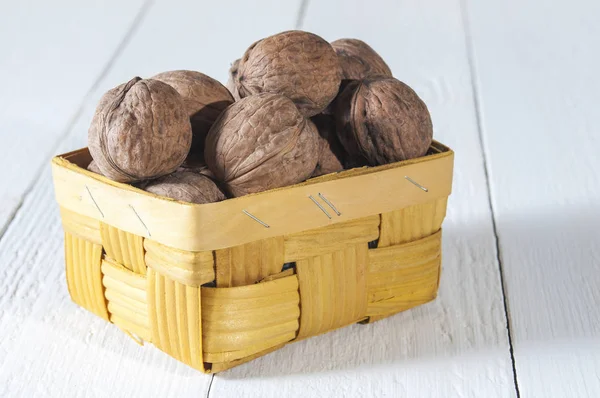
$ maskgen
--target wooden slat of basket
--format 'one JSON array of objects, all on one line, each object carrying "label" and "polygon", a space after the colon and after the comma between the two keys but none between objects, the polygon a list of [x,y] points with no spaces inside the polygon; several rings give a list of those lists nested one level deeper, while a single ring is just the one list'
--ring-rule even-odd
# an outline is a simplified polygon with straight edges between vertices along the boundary
[{"label": "wooden slat of basket", "polygon": [[101,245],[102,241],[100,231],[100,225],[99,221],[93,218],[87,217],[61,207],[60,210],[61,218],[64,231],[68,232],[90,242]]},{"label": "wooden slat of basket", "polygon": [[106,320],[110,319],[109,318],[105,300],[100,267],[102,252],[102,246],[84,239],[69,232],[65,232],[65,257],[67,282],[70,294],[73,301]]},{"label": "wooden slat of basket", "polygon": [[[453,153],[448,150],[446,152],[388,165],[333,174],[318,180],[221,202],[199,205],[186,204],[157,196],[127,185],[114,182],[84,169],[64,158],[58,157],[53,160],[53,169],[56,197],[60,205],[85,216],[91,217],[125,231],[157,241],[169,246],[191,251],[207,251],[237,246],[257,240],[286,235],[392,211],[397,209],[446,197],[450,194],[452,181]],[[341,216],[335,216],[330,219],[309,199],[311,195],[317,199],[320,192],[341,211]],[[84,156],[88,161],[87,149],[64,156],[73,161]],[[268,224],[267,228],[247,216],[244,209]],[[407,180],[407,176],[427,188],[426,192]]]},{"label": "wooden slat of basket", "polygon": [[365,316],[367,306],[366,271],[368,264],[368,251],[367,242],[346,246],[335,252],[305,259],[298,261],[296,267],[298,276],[301,302],[300,328],[298,334],[298,339],[312,336],[359,321]]},{"label": "wooden slat of basket", "polygon": [[122,329],[127,332],[133,333],[144,341],[151,341],[147,295],[146,293],[147,283],[146,276],[138,274],[109,258],[105,258],[102,262],[101,270],[103,275],[102,283],[105,289],[105,296],[108,302],[108,310],[110,314],[110,321]]},{"label": "wooden slat of basket", "polygon": [[383,247],[401,244],[407,242],[414,241],[430,235],[439,230],[446,214],[447,198],[440,198],[440,199],[427,203],[410,206],[404,208],[381,214],[381,230],[379,240],[378,247]]},{"label": "wooden slat of basket", "polygon": [[229,362],[247,357],[294,339],[299,326],[299,305],[298,280],[296,274],[286,277],[263,283],[240,287],[226,288],[202,288],[202,307],[203,341],[205,360],[209,362]]},{"label": "wooden slat of basket", "polygon": [[190,252],[168,247],[157,242],[145,239],[143,244],[146,251],[145,258],[145,262],[147,266],[177,282],[187,285],[198,287],[204,284],[215,280],[214,262],[213,253],[209,251],[205,252]]},{"label": "wooden slat of basket", "polygon": [[104,223],[100,223],[100,230],[102,238],[102,244],[107,255],[128,269],[139,274],[145,275],[146,271],[146,267],[144,259],[143,237],[120,230]]},{"label": "wooden slat of basket", "polygon": [[305,231],[298,233],[285,236],[285,253],[284,262],[291,262],[310,258],[334,252],[341,249],[343,245],[353,245],[359,243],[366,243],[376,239],[379,235],[379,229],[380,219],[379,215],[375,215],[317,229]]},{"label": "wooden slat of basket", "polygon": [[265,239],[230,248],[215,251],[216,283],[217,287],[231,287],[248,285],[260,281],[266,277],[280,272],[284,263],[284,242],[283,237],[272,237],[274,238]]},{"label": "wooden slat of basket", "polygon": [[367,312],[369,323],[432,300],[436,297],[439,281],[441,258],[441,230],[436,233],[419,240],[399,245],[369,250],[369,264],[367,280],[368,292],[368,303]]},{"label": "wooden slat of basket", "polygon": [[185,363],[197,369],[205,371],[202,356],[201,299],[200,288],[182,284],[162,275],[150,267],[147,269],[149,317],[153,344],[168,354]]}]

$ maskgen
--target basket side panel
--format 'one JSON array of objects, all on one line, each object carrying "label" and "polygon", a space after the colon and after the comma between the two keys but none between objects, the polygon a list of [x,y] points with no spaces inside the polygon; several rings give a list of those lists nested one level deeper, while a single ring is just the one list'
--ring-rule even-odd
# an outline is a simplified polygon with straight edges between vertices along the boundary
[{"label": "basket side panel", "polygon": [[116,325],[122,330],[137,340],[148,341],[152,341],[149,320],[148,304],[146,291],[147,283],[145,275],[140,275],[113,261],[107,258],[102,261],[103,284],[105,288],[105,294],[108,304],[108,308],[110,315],[110,321]]},{"label": "basket side panel", "polygon": [[205,371],[202,355],[201,322],[201,302],[200,287],[190,286],[177,282],[149,267],[147,271],[147,293],[149,309],[149,320],[153,344],[163,351],[177,359],[201,371]]},{"label": "basket side panel", "polygon": [[269,276],[281,272],[284,261],[284,242],[283,237],[275,237],[257,241],[234,247],[215,251],[216,283],[217,287],[228,287],[243,286],[255,283]]},{"label": "basket side panel", "polygon": [[359,321],[364,318],[367,307],[366,272],[368,261],[368,249],[367,242],[343,246],[341,250],[297,261],[297,271],[299,282],[301,305],[300,329],[298,335],[298,339],[309,337]]},{"label": "basket side panel", "polygon": [[100,230],[104,249],[107,255],[114,260],[128,269],[139,274],[145,275],[146,271],[146,265],[144,259],[143,237],[127,232],[111,226],[104,223],[100,223]]},{"label": "basket side panel", "polygon": [[70,295],[74,302],[106,320],[109,318],[102,283],[101,265],[102,249],[98,221],[61,208],[61,217],[65,234],[65,259],[67,283]]},{"label": "basket side panel", "polygon": [[100,268],[102,253],[102,246],[79,237],[69,232],[65,232],[65,253],[67,282],[71,298],[74,302],[106,320],[109,320],[102,284],[102,276]]},{"label": "basket side panel", "polygon": [[332,253],[339,250],[345,245],[352,245],[369,242],[378,238],[380,219],[379,215],[376,215],[316,229],[306,231],[285,236],[285,262],[292,262],[324,255]]},{"label": "basket side panel", "polygon": [[294,339],[298,330],[300,312],[299,305],[298,280],[296,274],[248,286],[228,288],[202,288],[202,317],[203,347],[205,361],[212,363],[212,370],[215,371],[234,366],[244,361],[257,356]]},{"label": "basket side panel", "polygon": [[191,252],[169,247],[145,238],[143,245],[146,251],[145,260],[147,266],[177,282],[189,286],[198,287],[206,283],[214,281],[215,277],[213,252]]},{"label": "basket side panel", "polygon": [[396,245],[420,239],[432,234],[440,229],[446,214],[447,197],[426,203],[410,206],[390,212],[381,214],[381,221],[379,242],[377,247],[384,247]]},{"label": "basket side panel", "polygon": [[393,314],[433,300],[436,296],[438,287],[441,262],[441,230],[432,235],[416,241],[398,245],[369,250],[368,284],[368,302],[367,313],[370,322],[389,316]]}]

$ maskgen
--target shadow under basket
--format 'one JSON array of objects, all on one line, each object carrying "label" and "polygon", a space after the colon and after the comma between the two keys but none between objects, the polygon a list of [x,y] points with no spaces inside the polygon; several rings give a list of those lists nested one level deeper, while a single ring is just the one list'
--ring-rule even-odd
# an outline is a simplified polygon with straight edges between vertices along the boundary
[{"label": "shadow under basket", "polygon": [[286,344],[351,324],[372,322],[435,299],[438,290],[441,264],[441,228],[452,183],[453,151],[435,141],[425,157],[377,167],[364,167],[318,177],[296,185],[210,204],[190,204],[160,197],[125,184],[117,183],[85,169],[92,159],[86,148],[56,157],[52,161],[54,183],[65,234],[66,273],[69,292],[74,302],[117,326],[139,343],[149,342],[176,359],[204,372],[218,372],[246,362],[282,347]]}]

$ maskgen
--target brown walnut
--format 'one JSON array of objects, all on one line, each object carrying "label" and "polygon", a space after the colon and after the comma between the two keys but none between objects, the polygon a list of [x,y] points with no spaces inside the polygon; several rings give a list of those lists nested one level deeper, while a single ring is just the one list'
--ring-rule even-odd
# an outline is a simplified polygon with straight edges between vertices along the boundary
[{"label": "brown walnut", "polygon": [[338,98],[336,110],[336,124],[338,135],[343,146],[351,157],[364,157],[369,165],[379,165],[423,156],[427,151],[432,141],[433,130],[430,115],[426,105],[409,86],[393,78],[374,78],[350,82]]},{"label": "brown walnut", "polygon": [[174,71],[164,72],[152,77],[152,79],[164,82],[174,88],[182,97],[190,119],[193,134],[191,148],[185,163],[191,165],[202,162],[204,147],[204,142],[209,129],[220,114],[225,108],[234,102],[234,99],[227,88],[216,80],[199,72],[183,70],[178,70]]},{"label": "brown walnut", "polygon": [[337,136],[335,122],[332,116],[320,114],[311,118],[311,122],[315,124],[319,136],[318,141],[319,146],[318,151],[318,160],[317,165],[312,175],[313,177],[336,172],[343,170],[344,154],[344,150]]},{"label": "brown walnut", "polygon": [[274,188],[295,184],[308,178],[316,166],[318,145],[317,132],[313,124],[302,116],[292,101],[282,95],[263,93],[244,98],[227,108],[211,128],[206,141],[205,158],[207,164],[225,190],[233,196],[241,196]]},{"label": "brown walnut", "polygon": [[338,56],[342,72],[343,79],[356,80],[372,77],[383,76],[392,77],[392,73],[389,67],[377,52],[363,41],[356,39],[340,39],[330,43]]},{"label": "brown walnut", "polygon": [[145,185],[143,189],[154,194],[171,198],[180,201],[199,204],[216,202],[226,200],[225,196],[211,179],[203,175],[189,171],[177,171],[177,172],[167,175],[152,181]]},{"label": "brown walnut", "polygon": [[232,64],[229,70],[229,75],[228,80],[226,84],[227,89],[230,91],[235,101],[238,101],[240,98],[239,92],[237,91],[236,84],[240,59],[236,59]]},{"label": "brown walnut", "polygon": [[88,131],[88,144],[90,153],[103,175],[120,182],[130,182],[159,177],[175,171],[182,163],[188,154],[192,138],[190,122],[181,97],[172,87],[160,81],[136,77],[128,82],[108,91],[100,100]]},{"label": "brown walnut", "polygon": [[280,94],[290,98],[296,105],[303,115],[309,117],[317,114],[324,110],[337,94],[341,79],[341,75],[338,58],[330,44],[320,37],[311,33],[300,31],[287,31],[258,41],[247,49],[239,64],[235,81],[237,90],[241,98],[264,92]]},{"label": "brown walnut", "polygon": [[102,175],[102,173],[93,159],[88,165],[87,168],[87,170],[92,172],[98,174]]}]

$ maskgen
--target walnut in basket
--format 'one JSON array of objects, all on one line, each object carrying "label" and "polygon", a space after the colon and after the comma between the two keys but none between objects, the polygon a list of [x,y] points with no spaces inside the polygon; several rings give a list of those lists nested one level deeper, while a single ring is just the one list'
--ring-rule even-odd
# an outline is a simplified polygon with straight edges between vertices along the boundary
[{"label": "walnut in basket", "polygon": [[175,171],[182,163],[188,154],[192,139],[192,132],[188,115],[182,97],[170,86],[160,81],[136,77],[128,82],[110,90],[101,98],[88,131],[88,142],[89,150],[97,166],[104,176],[120,182],[131,182],[159,177]]},{"label": "walnut in basket", "polygon": [[237,91],[236,84],[240,59],[236,59],[232,64],[229,70],[229,75],[228,80],[226,84],[227,89],[230,91],[233,97],[236,101],[240,99],[239,91]]},{"label": "walnut in basket", "polygon": [[424,156],[432,142],[433,131],[431,118],[426,105],[409,86],[393,78],[372,78],[362,80],[351,81],[338,98],[335,111],[337,132],[343,146],[351,157],[364,157],[369,165],[378,165]]},{"label": "walnut in basket", "polygon": [[338,172],[344,169],[344,150],[339,140],[336,132],[335,121],[332,116],[320,114],[311,118],[311,122],[314,123],[318,132],[318,141],[319,145],[318,152],[318,160],[317,165],[312,175],[314,177],[331,173]]},{"label": "walnut in basket", "polygon": [[143,189],[154,194],[171,198],[180,201],[199,204],[217,202],[226,199],[223,193],[211,179],[204,175],[190,171],[177,171],[177,172],[167,175],[152,181],[145,185]]},{"label": "walnut in basket", "polygon": [[173,87],[183,98],[190,120],[193,134],[191,148],[185,163],[192,165],[202,163],[204,148],[204,142],[209,129],[220,114],[225,108],[234,102],[234,99],[227,88],[216,80],[206,75],[199,72],[184,70],[177,70],[175,71],[164,72],[152,77],[152,79],[161,81]]},{"label": "walnut in basket", "polygon": [[227,108],[213,125],[206,140],[205,159],[208,166],[227,192],[233,196],[239,196],[298,183],[308,178],[315,168],[318,157],[318,134],[313,124],[302,116],[292,101],[282,95],[263,93],[244,98]]},{"label": "walnut in basket", "polygon": [[251,45],[246,51],[239,63],[235,80],[235,86],[241,98],[254,94],[266,92],[281,94],[291,99],[303,115],[309,117],[317,114],[324,110],[337,94],[341,79],[341,75],[338,58],[331,45],[321,37],[311,33],[300,31],[287,31],[261,40]]},{"label": "walnut in basket", "polygon": [[342,72],[342,79],[358,80],[370,77],[385,76],[392,77],[392,73],[389,67],[377,52],[363,41],[356,39],[344,39],[339,39],[330,43],[338,56]]}]

